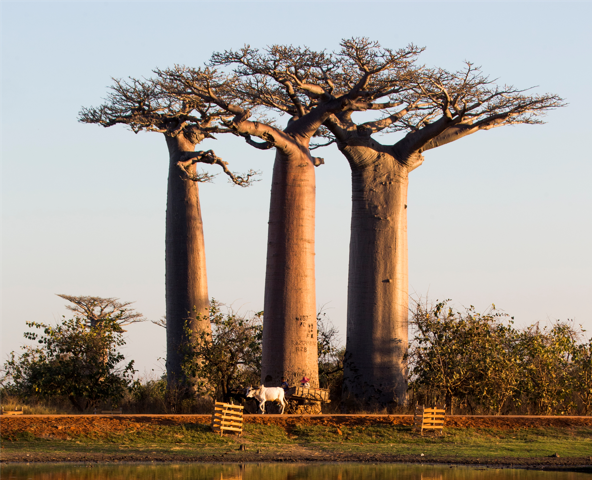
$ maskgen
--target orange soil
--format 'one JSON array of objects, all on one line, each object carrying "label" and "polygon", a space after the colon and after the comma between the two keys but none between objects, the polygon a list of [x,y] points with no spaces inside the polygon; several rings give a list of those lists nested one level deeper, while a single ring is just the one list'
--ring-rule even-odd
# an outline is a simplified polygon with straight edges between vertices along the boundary
[{"label": "orange soil", "polygon": [[[30,415],[20,416],[0,416],[1,433],[4,439],[14,438],[17,434],[27,432],[41,438],[65,439],[81,435],[101,438],[113,433],[121,433],[141,431],[151,432],[156,426],[204,423],[209,423],[212,418],[208,415],[61,415],[52,416]],[[413,416],[409,415],[245,415],[244,423],[272,425],[288,428],[298,425],[314,425],[330,427],[344,426],[395,425],[413,425]],[[566,417],[504,416],[448,416],[445,425],[449,427],[513,429],[549,427],[562,428],[592,426],[592,417]]]}]

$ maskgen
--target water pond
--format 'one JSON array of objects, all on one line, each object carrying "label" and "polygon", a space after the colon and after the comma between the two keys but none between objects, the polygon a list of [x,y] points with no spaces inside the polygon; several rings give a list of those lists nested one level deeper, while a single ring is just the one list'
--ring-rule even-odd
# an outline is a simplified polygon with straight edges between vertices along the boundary
[{"label": "water pond", "polygon": [[429,466],[390,464],[342,464],[298,464],[294,465],[274,464],[188,464],[177,465],[129,464],[92,466],[80,465],[8,465],[1,468],[1,480],[173,480],[294,480],[298,479],[315,480],[388,480],[392,479],[403,480],[519,480],[591,480],[591,476],[585,473],[565,472],[545,472],[529,470],[485,468],[474,468],[455,466]]}]

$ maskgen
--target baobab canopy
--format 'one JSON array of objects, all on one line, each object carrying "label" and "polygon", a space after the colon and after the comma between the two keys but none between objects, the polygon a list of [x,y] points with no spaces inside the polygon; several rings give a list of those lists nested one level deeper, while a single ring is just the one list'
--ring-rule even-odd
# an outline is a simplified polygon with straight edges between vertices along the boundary
[{"label": "baobab canopy", "polygon": [[[352,168],[352,219],[349,267],[347,340],[345,362],[344,393],[364,400],[381,403],[404,402],[406,393],[406,368],[405,357],[408,341],[407,190],[409,173],[424,162],[423,153],[479,131],[506,125],[542,123],[541,116],[550,110],[564,105],[563,99],[553,94],[531,94],[529,90],[498,84],[469,61],[459,72],[427,67],[417,62],[422,49],[412,44],[395,51],[364,38],[342,40],[340,49],[332,53],[288,46],[273,46],[262,51],[246,46],[239,50],[213,54],[212,67],[230,68],[233,76],[232,100],[256,109],[288,114],[292,120],[302,119],[321,106],[336,105],[321,127],[309,130],[323,144],[336,143]],[[372,135],[389,132],[400,133],[401,138],[393,144],[383,145]],[[252,133],[265,141],[262,147],[273,146],[282,140],[266,131]],[[364,122],[356,122],[353,115],[365,111]],[[243,134],[235,121],[230,127]],[[294,135],[289,126],[284,133]]]},{"label": "baobab canopy", "polygon": [[210,325],[206,319],[209,308],[204,240],[198,183],[211,181],[213,176],[207,172],[197,172],[196,163],[216,165],[221,168],[233,184],[244,187],[250,185],[256,172],[251,170],[245,174],[235,174],[228,168],[227,163],[215,155],[213,151],[195,151],[195,147],[204,139],[226,130],[219,122],[223,111],[196,98],[190,100],[177,98],[162,88],[161,82],[156,79],[130,79],[126,81],[114,79],[104,104],[95,108],[83,108],[80,113],[79,121],[109,127],[120,124],[127,125],[135,134],[142,131],[157,132],[164,135],[169,153],[169,168],[166,227],[166,260],[167,376],[169,384],[184,383],[186,378],[182,371],[181,345],[188,341],[185,331],[185,323],[189,322],[196,333],[210,331]]},{"label": "baobab canopy", "polygon": [[[318,381],[315,371],[316,342],[314,264],[315,167],[323,163],[310,152],[317,147],[335,143],[352,169],[352,216],[349,267],[347,341],[345,363],[344,392],[360,399],[386,404],[405,401],[408,299],[407,233],[407,194],[409,173],[423,163],[425,152],[483,130],[506,125],[542,123],[541,115],[565,104],[557,94],[537,94],[492,80],[469,61],[457,72],[418,63],[423,49],[411,44],[396,51],[364,38],[343,39],[338,49],[332,52],[276,44],[261,51],[250,46],[213,54],[207,66],[198,68],[180,66],[154,71],[155,79],[146,83],[134,81],[122,89],[117,81],[114,92],[125,106],[128,92],[157,92],[154,102],[141,98],[123,115],[136,116],[131,128],[161,131],[168,138],[178,138],[181,131],[190,144],[171,152],[171,165],[193,167],[195,162],[225,164],[211,152],[192,152],[198,139],[214,133],[230,133],[243,137],[249,145],[259,149],[276,148],[270,211],[265,297],[262,382],[276,385],[284,374],[292,383],[304,374],[310,374],[313,387]],[[82,120],[106,125],[117,120],[118,111],[99,110],[83,111]],[[382,144],[374,136],[379,133],[398,133],[400,137],[395,143]],[[196,173],[187,172],[186,179],[200,180]],[[283,115],[288,117],[284,127],[279,126]],[[179,235],[190,232],[180,228]]]}]

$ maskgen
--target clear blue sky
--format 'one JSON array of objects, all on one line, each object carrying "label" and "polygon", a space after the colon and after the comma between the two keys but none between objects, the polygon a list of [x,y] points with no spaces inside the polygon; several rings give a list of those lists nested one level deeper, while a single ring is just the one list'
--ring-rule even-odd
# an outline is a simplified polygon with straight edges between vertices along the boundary
[{"label": "clear blue sky", "polygon": [[[136,301],[137,309],[153,320],[164,315],[164,226],[168,153],[162,136],[153,132],[136,135],[122,127],[104,128],[76,123],[80,107],[100,104],[113,77],[150,76],[152,68],[182,64],[199,66],[216,50],[281,43],[333,49],[343,37],[367,36],[395,49],[411,42],[428,48],[421,58],[426,65],[457,69],[468,59],[501,82],[562,95],[570,105],[546,116],[547,125],[506,127],[481,133],[427,153],[425,164],[411,174],[409,200],[409,244],[410,292],[435,299],[451,298],[459,306],[475,305],[481,311],[492,302],[516,318],[518,325],[572,318],[592,332],[589,303],[592,296],[592,161],[589,147],[592,67],[590,60],[592,4],[585,2],[375,2],[38,2],[2,2],[2,361],[22,344],[26,320],[53,322],[67,313],[56,293],[118,297]],[[238,140],[223,138],[201,144],[229,161],[233,170],[259,169],[263,180],[250,189],[233,188],[222,178],[201,187],[210,295],[243,310],[262,310],[269,192],[273,152],[257,152]],[[345,337],[346,294],[350,204],[349,170],[345,160],[333,146],[321,153],[327,164],[317,169],[317,299]],[[148,323],[129,327],[126,354],[136,360],[141,373],[161,369],[165,351],[164,330]]]}]

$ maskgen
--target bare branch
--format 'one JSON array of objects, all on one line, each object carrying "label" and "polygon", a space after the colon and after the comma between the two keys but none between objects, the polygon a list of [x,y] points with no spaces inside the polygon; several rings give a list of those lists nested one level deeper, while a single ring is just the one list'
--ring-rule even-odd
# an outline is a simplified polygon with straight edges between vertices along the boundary
[{"label": "bare branch", "polygon": [[207,151],[187,152],[182,155],[182,159],[176,164],[186,179],[198,182],[208,182],[212,180],[213,176],[206,173],[194,174],[188,168],[197,163],[216,165],[220,166],[225,174],[229,177],[231,182],[238,186],[245,187],[250,186],[254,181],[258,181],[254,177],[260,173],[250,169],[246,174],[237,174],[230,171],[227,166],[228,162],[223,161],[219,156],[218,158],[212,150]]},{"label": "bare branch", "polygon": [[167,327],[167,323],[166,316],[162,316],[161,318],[155,321],[156,320],[151,320],[151,324],[152,323],[155,325],[165,329],[165,331]]},{"label": "bare branch", "polygon": [[215,105],[208,103],[197,97],[186,99],[173,96],[164,90],[158,79],[147,79],[139,80],[131,77],[127,80],[114,79],[105,103],[97,108],[82,108],[79,114],[79,121],[85,123],[93,123],[108,127],[119,124],[127,125],[133,132],[147,131],[158,132],[172,137],[190,132],[193,140],[198,143],[204,138],[209,137],[220,130],[214,122],[225,113]]}]

